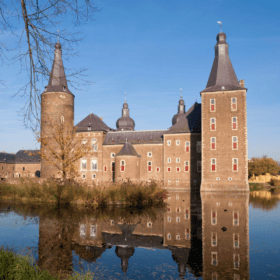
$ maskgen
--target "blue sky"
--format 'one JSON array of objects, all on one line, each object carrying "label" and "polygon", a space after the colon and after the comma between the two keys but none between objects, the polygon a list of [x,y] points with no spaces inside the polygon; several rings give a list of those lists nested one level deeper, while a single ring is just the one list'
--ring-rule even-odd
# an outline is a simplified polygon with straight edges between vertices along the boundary
[{"label": "blue sky", "polygon": [[[64,61],[65,68],[89,68],[86,78],[92,82],[84,91],[71,89],[75,96],[75,123],[79,122],[91,112],[103,118],[107,125],[115,129],[116,120],[121,116],[121,109],[126,91],[131,117],[135,120],[137,130],[165,129],[171,126],[171,120],[177,109],[181,87],[187,110],[196,101],[201,102],[200,93],[206,86],[214,58],[214,47],[219,29],[218,21],[223,21],[223,31],[227,35],[230,57],[238,79],[244,79],[247,90],[248,147],[249,157],[266,155],[280,161],[279,109],[280,105],[280,33],[280,1],[259,1],[255,0],[237,1],[214,0],[210,1],[172,1],[154,0],[150,1],[102,0],[95,3],[101,11],[95,14],[95,21],[74,29],[83,31],[85,38],[78,46],[79,56]],[[1,91],[0,116],[0,151],[16,152],[20,149],[33,149],[39,147],[31,131],[25,129],[22,124],[22,119],[17,113],[26,101],[24,97],[10,98],[25,82],[27,78],[23,72],[19,74],[19,65],[12,65],[8,67],[3,65],[0,72],[1,80],[5,80],[6,88]],[[68,24],[66,19],[64,25]]]}]

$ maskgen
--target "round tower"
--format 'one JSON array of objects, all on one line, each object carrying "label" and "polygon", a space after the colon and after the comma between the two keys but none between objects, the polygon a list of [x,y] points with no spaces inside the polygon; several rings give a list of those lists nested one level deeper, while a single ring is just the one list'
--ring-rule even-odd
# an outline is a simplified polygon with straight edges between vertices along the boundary
[{"label": "round tower", "polygon": [[123,105],[122,113],[122,117],[118,119],[116,123],[117,129],[117,131],[123,131],[134,130],[135,124],[134,120],[131,117],[130,119],[128,105],[125,97],[125,101]]},{"label": "round tower", "polygon": [[[41,138],[44,143],[41,142],[41,148],[48,152],[49,148],[56,148],[57,145],[54,136],[55,128],[59,126],[68,127],[73,127],[74,123],[74,96],[68,88],[62,60],[62,54],[61,45],[58,41],[55,45],[54,59],[52,69],[50,75],[48,86],[45,87],[45,91],[41,95]],[[59,169],[46,162],[43,158],[41,161],[41,177],[46,178],[54,177],[59,178]]]}]

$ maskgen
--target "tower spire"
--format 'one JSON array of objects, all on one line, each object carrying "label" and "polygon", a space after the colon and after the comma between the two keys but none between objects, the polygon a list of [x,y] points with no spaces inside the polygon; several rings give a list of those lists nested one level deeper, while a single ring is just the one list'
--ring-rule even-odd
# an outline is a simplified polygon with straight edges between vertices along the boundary
[{"label": "tower spire", "polygon": [[182,98],[182,88],[180,88],[181,94],[181,100]]},{"label": "tower spire", "polygon": [[125,94],[125,103],[127,103],[126,100],[126,92],[124,92]]},{"label": "tower spire", "polygon": [[[214,48],[215,48],[215,56],[214,60],[206,88],[204,91],[206,92],[217,91],[234,90],[242,88],[239,83],[231,62],[229,55],[228,49],[228,45],[226,41],[226,33],[221,32],[216,36],[217,42]],[[218,22],[220,25],[220,30],[222,31],[221,26],[222,28],[222,23]]]}]

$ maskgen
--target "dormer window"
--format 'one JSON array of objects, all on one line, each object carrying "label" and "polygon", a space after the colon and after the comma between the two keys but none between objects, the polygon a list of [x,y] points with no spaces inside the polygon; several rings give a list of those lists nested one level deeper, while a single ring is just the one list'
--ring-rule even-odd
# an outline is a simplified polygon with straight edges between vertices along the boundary
[{"label": "dormer window", "polygon": [[88,126],[87,129],[89,131],[91,131],[91,126]]},{"label": "dormer window", "polygon": [[66,86],[63,86],[63,91],[66,91]]}]

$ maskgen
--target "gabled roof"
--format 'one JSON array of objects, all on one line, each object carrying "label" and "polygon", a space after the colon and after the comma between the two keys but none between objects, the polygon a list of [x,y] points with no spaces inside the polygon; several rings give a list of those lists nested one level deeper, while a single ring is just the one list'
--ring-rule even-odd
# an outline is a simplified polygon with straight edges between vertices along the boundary
[{"label": "gabled roof", "polygon": [[[77,131],[77,132],[86,131],[107,131],[111,130],[102,120],[101,118],[96,115],[92,113],[89,115],[76,125]],[[91,129],[89,130],[88,128],[90,127]]]},{"label": "gabled roof", "polygon": [[15,154],[2,152],[0,154],[0,162],[3,163],[15,163]]},{"label": "gabled roof", "polygon": [[118,156],[136,156],[140,157],[140,156],[136,151],[131,143],[127,142],[126,141],[122,148],[118,154],[115,155]]},{"label": "gabled roof", "polygon": [[219,33],[217,36],[217,43],[215,46],[215,56],[213,64],[211,71],[206,88],[201,92],[209,92],[218,91],[233,90],[244,89],[239,83],[231,62],[228,51],[228,45],[226,41],[226,33]]},{"label": "gabled roof", "polygon": [[147,144],[145,143],[154,144],[163,143],[163,133],[167,131],[167,130],[153,130],[149,131],[120,131],[108,132],[106,135],[103,145],[114,145],[123,144],[127,141],[133,144]]},{"label": "gabled roof", "polygon": [[179,118],[177,122],[172,126],[163,134],[182,133],[201,133],[201,104],[195,102],[191,108],[184,114],[184,117]]},{"label": "gabled roof", "polygon": [[38,150],[21,150],[17,152],[15,156],[15,163],[40,163],[40,156],[38,152]]}]

